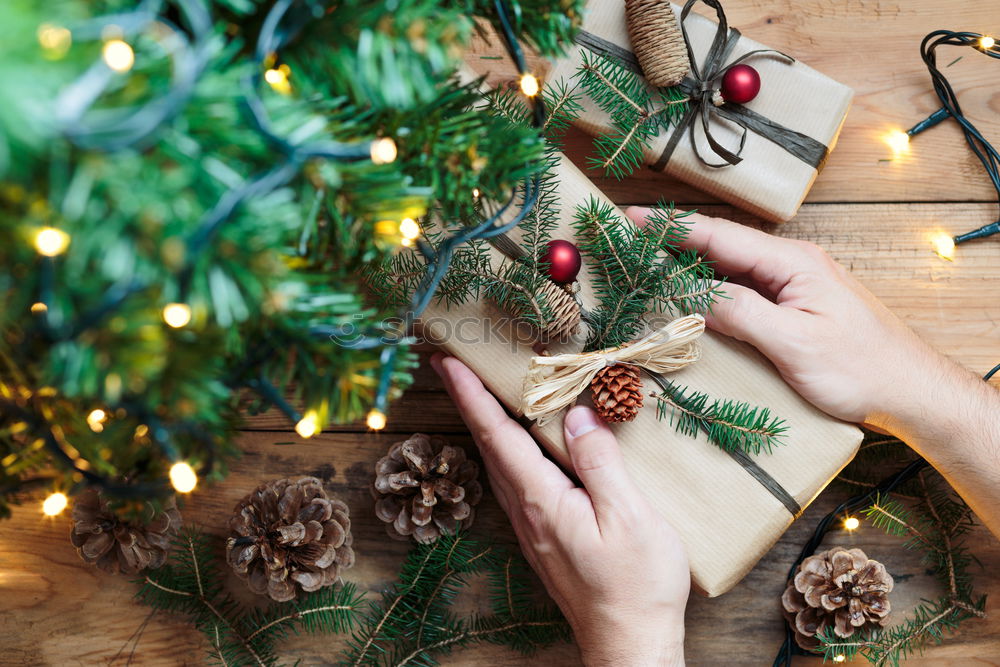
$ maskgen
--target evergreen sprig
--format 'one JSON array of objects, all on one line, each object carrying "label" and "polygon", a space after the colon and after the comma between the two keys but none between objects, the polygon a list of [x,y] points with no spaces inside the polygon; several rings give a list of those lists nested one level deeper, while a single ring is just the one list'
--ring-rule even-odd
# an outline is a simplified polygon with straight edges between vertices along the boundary
[{"label": "evergreen sprig", "polygon": [[589,159],[587,164],[619,179],[627,177],[643,164],[645,151],[649,149],[654,138],[671,128],[687,110],[687,97],[677,88],[652,88],[641,77],[610,57],[591,54],[581,49],[582,61],[576,75],[583,88],[598,107],[608,115],[611,128],[609,133],[600,135],[594,142],[597,155]]},{"label": "evergreen sprig", "polygon": [[176,539],[166,565],[159,569],[147,571],[139,582],[138,599],[155,609],[186,615],[200,632],[204,634],[210,646],[208,658],[213,664],[271,666],[279,663],[275,645],[291,634],[308,633],[343,633],[351,630],[364,607],[363,598],[352,584],[324,588],[288,603],[274,603],[264,609],[244,610],[223,588],[223,578],[218,570],[214,553],[219,550],[208,535],[187,528]]},{"label": "evergreen sprig", "polygon": [[[372,603],[369,612],[351,639],[344,663],[352,666],[377,665],[392,667],[437,665],[437,657],[459,648],[485,642],[511,647],[526,654],[555,642],[570,640],[569,625],[551,605],[539,605],[528,592],[526,568],[519,560],[494,547],[474,541],[462,534],[443,537],[431,545],[418,545],[406,559],[397,582],[384,593],[380,601]],[[485,575],[489,583],[492,614],[460,618],[452,612],[453,602],[472,577]]]},{"label": "evergreen sprig", "polygon": [[670,424],[679,432],[694,437],[703,431],[710,441],[726,451],[741,451],[755,455],[764,452],[771,453],[774,447],[782,444],[782,436],[788,430],[784,420],[772,415],[768,408],[754,407],[747,403],[730,400],[713,399],[706,394],[683,388],[665,379],[662,384],[664,392],[653,395],[657,401],[657,411],[659,419],[669,419]]},{"label": "evergreen sprig", "polygon": [[[985,597],[974,592],[969,568],[975,560],[962,538],[976,525],[973,513],[937,472],[923,470],[906,486],[903,493],[879,494],[864,513],[873,525],[892,535],[905,539],[904,548],[921,550],[923,560],[945,591],[936,599],[922,601],[903,622],[881,629],[872,629],[846,639],[837,637],[830,627],[816,636],[820,643],[819,652],[831,660],[840,656],[849,659],[859,655],[876,665],[898,666],[902,660],[920,653],[929,645],[940,643],[966,620],[985,617]],[[906,461],[914,456],[902,442],[883,436],[874,436],[861,446],[879,454],[883,461]],[[855,487],[863,477],[862,469],[868,467],[867,454],[849,464],[842,474]]]},{"label": "evergreen sprig", "polygon": [[625,344],[636,336],[644,324],[643,317],[652,310],[661,309],[673,315],[706,311],[719,293],[710,264],[691,252],[682,250],[681,245],[687,237],[689,229],[685,219],[690,213],[678,211],[672,204],[660,203],[654,208],[643,226],[637,226],[610,204],[592,198],[577,207],[574,226],[581,252],[591,260],[588,264],[599,305],[589,313],[590,335],[586,344],[587,351]]}]

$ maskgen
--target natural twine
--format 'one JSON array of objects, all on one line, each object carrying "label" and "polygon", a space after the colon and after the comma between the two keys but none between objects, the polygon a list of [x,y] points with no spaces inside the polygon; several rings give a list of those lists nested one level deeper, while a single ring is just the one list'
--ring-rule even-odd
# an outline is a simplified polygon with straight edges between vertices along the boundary
[{"label": "natural twine", "polygon": [[671,7],[669,0],[625,0],[625,13],[628,30],[635,55],[638,60],[647,81],[652,85],[658,87],[675,86],[683,80],[691,69],[687,48],[678,20]]},{"label": "natural twine", "polygon": [[701,354],[697,339],[704,332],[705,324],[702,315],[694,314],[679,318],[637,340],[622,346],[584,353],[549,356],[534,356],[531,360],[525,380],[520,409],[525,417],[536,420],[539,426],[544,425],[575,400],[589,385],[594,376],[604,367],[622,363],[637,365],[653,373],[661,374],[676,371],[698,360]]}]

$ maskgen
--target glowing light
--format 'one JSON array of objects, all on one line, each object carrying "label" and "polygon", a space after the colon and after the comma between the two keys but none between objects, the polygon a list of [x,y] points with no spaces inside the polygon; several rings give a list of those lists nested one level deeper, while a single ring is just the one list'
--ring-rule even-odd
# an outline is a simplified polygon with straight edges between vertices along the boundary
[{"label": "glowing light", "polygon": [[291,71],[287,64],[281,64],[276,68],[268,69],[264,74],[265,81],[277,92],[284,95],[288,95],[292,93],[289,78]]},{"label": "glowing light", "polygon": [[46,313],[48,309],[47,305],[42,302],[36,302],[29,308],[33,314],[39,314]]},{"label": "glowing light", "polygon": [[979,39],[979,45],[984,49],[990,49],[994,47],[996,43],[995,39],[991,36],[985,35]]},{"label": "glowing light", "polygon": [[481,195],[481,192],[479,188],[474,188],[472,191],[473,199],[478,200]]},{"label": "glowing light", "polygon": [[70,243],[70,236],[61,230],[50,227],[45,227],[38,231],[34,240],[36,250],[41,254],[48,257],[53,257],[63,253]]},{"label": "glowing light", "polygon": [[846,661],[846,656],[843,654],[838,654],[832,658],[832,661],[838,663],[842,663]]},{"label": "glowing light", "polygon": [[954,260],[955,243],[953,238],[944,232],[933,235],[932,241],[936,254],[943,259],[950,261]]},{"label": "glowing light", "polygon": [[68,504],[68,499],[66,495],[60,492],[50,494],[43,502],[42,507],[43,513],[47,516],[56,516],[64,511]]},{"label": "glowing light", "polygon": [[898,157],[908,152],[910,139],[909,135],[905,132],[898,130],[894,130],[885,135],[884,139],[887,144],[892,150],[895,156]]},{"label": "glowing light", "polygon": [[196,487],[198,479],[195,471],[187,462],[177,462],[169,469],[169,475],[170,481],[175,490],[181,493],[190,493]]},{"label": "glowing light", "polygon": [[398,152],[395,141],[391,138],[385,137],[376,140],[372,142],[370,149],[371,158],[372,162],[378,165],[391,163],[396,159]]},{"label": "glowing light", "polygon": [[407,217],[402,220],[399,226],[399,231],[405,241],[406,240],[413,241],[420,235],[421,231],[419,224],[411,218]]},{"label": "glowing light", "polygon": [[103,425],[107,418],[107,413],[102,409],[95,409],[89,413],[87,417],[87,422],[90,428],[95,432],[102,432],[104,427]]},{"label": "glowing light", "polygon": [[46,23],[38,27],[37,36],[38,42],[46,52],[46,57],[53,59],[58,59],[64,56],[69,50],[72,44],[72,34],[70,30],[64,27]]},{"label": "glowing light", "polygon": [[319,430],[319,418],[316,411],[310,409],[295,426],[295,430],[300,437],[307,439],[313,437]]},{"label": "glowing light", "polygon": [[387,419],[385,414],[379,410],[373,408],[367,415],[366,423],[369,428],[376,431],[384,429],[387,423]]},{"label": "glowing light", "polygon": [[847,517],[844,522],[844,526],[848,531],[852,531],[857,529],[860,525],[860,520],[855,517]]},{"label": "glowing light", "polygon": [[523,93],[529,97],[533,97],[539,93],[540,87],[538,79],[533,75],[529,73],[522,76],[520,80],[520,86]]},{"label": "glowing light", "polygon": [[102,56],[106,65],[115,72],[122,73],[128,72],[133,66],[135,61],[135,55],[131,45],[120,39],[112,39],[104,43],[102,51]]},{"label": "glowing light", "polygon": [[180,328],[185,326],[190,322],[192,314],[190,308],[187,304],[179,303],[167,304],[163,309],[162,316],[167,325],[173,328]]}]

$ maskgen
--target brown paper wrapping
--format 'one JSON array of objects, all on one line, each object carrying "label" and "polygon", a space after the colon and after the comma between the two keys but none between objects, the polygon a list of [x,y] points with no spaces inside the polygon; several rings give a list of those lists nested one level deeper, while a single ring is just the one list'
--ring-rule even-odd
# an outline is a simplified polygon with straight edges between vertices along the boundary
[{"label": "brown paper wrapping", "polygon": [[[666,173],[772,222],[785,222],[794,216],[817,176],[818,171],[764,137],[749,131],[740,164],[717,169],[706,166],[696,158],[689,131],[685,132],[665,169]],[[789,64],[769,57],[755,57],[748,62],[761,74],[761,91],[746,107],[784,126],[810,136],[833,150],[853,96],[850,88],[818,72],[799,61]],[[582,29],[631,51],[624,15],[624,3],[590,0]],[[717,29],[717,22],[691,12],[685,23],[698,65],[703,62]],[[606,134],[610,128],[608,116],[585,96],[583,113],[576,124],[592,135]],[[555,62],[548,78],[570,80],[580,67],[583,47],[575,45],[569,48],[567,56]],[[734,151],[739,147],[741,128],[719,118],[712,121],[712,132],[720,143]],[[771,48],[743,36],[726,59],[727,63],[750,51]],[[647,165],[656,163],[669,139],[666,133],[655,139],[646,154]],[[695,132],[699,152],[710,162],[721,162],[708,145],[698,121]],[[674,11],[679,14],[680,8],[674,5]]]},{"label": "brown paper wrapping", "polygon": [[[701,436],[697,439],[677,434],[670,425],[657,419],[654,401],[650,399],[633,422],[612,426],[621,444],[629,472],[654,507],[679,531],[688,551],[694,585],[708,596],[721,595],[737,583],[762,557],[794,520],[791,512],[735,461]],[[853,456],[862,438],[859,429],[830,418],[809,405],[784,383],[771,364],[750,346],[709,332],[703,338],[703,360],[674,375],[678,381],[716,397],[740,400],[767,407],[788,422],[786,445],[755,459],[804,508]],[[523,339],[518,343],[510,320],[493,305],[483,300],[449,308],[442,304],[431,305],[422,318],[424,336],[468,364],[512,413],[516,414],[532,349]],[[571,224],[575,208],[592,196],[607,201],[603,194],[565,157],[559,168],[560,228],[552,238],[573,239]],[[563,440],[561,417],[541,428],[532,427],[532,433],[566,469],[571,469]],[[586,266],[579,279],[584,304],[596,303]],[[581,351],[585,331],[574,341],[549,348],[553,353]],[[657,390],[652,381],[644,377],[644,392]],[[498,266],[501,253],[494,251]]]}]

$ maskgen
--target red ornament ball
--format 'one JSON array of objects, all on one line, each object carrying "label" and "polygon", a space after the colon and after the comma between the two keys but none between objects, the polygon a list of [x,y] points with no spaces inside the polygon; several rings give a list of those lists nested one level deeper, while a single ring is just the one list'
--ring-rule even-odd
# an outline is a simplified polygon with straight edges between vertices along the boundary
[{"label": "red ornament ball", "polygon": [[761,85],[760,74],[752,67],[745,64],[738,64],[725,71],[721,83],[721,94],[727,102],[742,104],[748,103],[758,95]]},{"label": "red ornament ball", "polygon": [[547,245],[547,249],[540,260],[548,264],[548,275],[555,283],[570,283],[575,280],[582,266],[582,257],[580,251],[573,243],[563,240],[552,240]]}]

